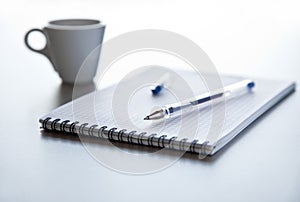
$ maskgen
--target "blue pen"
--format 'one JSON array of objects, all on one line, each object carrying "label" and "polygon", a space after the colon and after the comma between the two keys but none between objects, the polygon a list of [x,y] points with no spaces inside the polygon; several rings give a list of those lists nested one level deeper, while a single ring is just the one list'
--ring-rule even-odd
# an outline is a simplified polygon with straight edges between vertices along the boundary
[{"label": "blue pen", "polygon": [[163,90],[164,86],[164,85],[165,84],[161,83],[150,87],[150,89],[153,95],[155,96],[159,95],[162,90]]},{"label": "blue pen", "polygon": [[165,88],[167,88],[170,84],[171,80],[168,78],[170,77],[169,73],[166,73],[162,75],[158,80],[158,81],[155,82],[155,85],[151,86],[150,89],[153,95],[154,96],[155,96],[159,95],[161,91]]},{"label": "blue pen", "polygon": [[255,85],[255,83],[251,80],[246,79],[236,83],[234,83],[224,87],[223,89],[218,90],[214,90],[212,94],[209,93],[209,92],[181,102],[176,103],[163,106],[158,110],[145,117],[144,120],[155,120],[165,118],[169,118],[178,115],[180,115],[182,110],[185,111],[185,109],[193,108],[194,107],[200,105],[208,104],[212,101],[214,100],[218,100],[222,101],[224,99],[220,99],[228,96],[233,97],[234,94],[238,94],[244,91],[250,91]]}]

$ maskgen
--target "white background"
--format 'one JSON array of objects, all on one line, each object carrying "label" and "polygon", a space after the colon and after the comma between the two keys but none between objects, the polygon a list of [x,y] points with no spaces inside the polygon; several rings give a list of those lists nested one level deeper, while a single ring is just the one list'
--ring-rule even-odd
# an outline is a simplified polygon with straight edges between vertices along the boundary
[{"label": "white background", "polygon": [[[78,0],[65,0],[61,1],[55,0],[45,0],[41,1],[35,0],[20,1],[10,0],[1,3],[0,12],[0,43],[18,47],[15,51],[20,51],[28,58],[28,62],[47,63],[48,61],[42,56],[38,56],[26,50],[23,41],[24,34],[31,28],[42,28],[50,20],[65,18],[91,18],[100,19],[107,27],[104,40],[108,40],[123,33],[140,29],[162,29],[176,32],[189,38],[198,44],[210,57],[220,72],[226,72],[238,74],[259,76],[283,79],[296,79],[295,75],[299,75],[300,53],[300,2],[295,0],[243,1],[236,0],[224,1],[194,1],[162,0],[144,1],[132,0],[122,1],[118,0],[104,1],[88,0],[84,1]],[[0,47],[1,57],[12,59],[18,54],[12,52],[7,53],[5,49]],[[45,74],[50,74],[50,63],[48,70],[44,69]],[[287,68],[296,74],[286,74]],[[4,66],[0,69],[5,71]],[[270,72],[270,67],[274,70]]]},{"label": "white background", "polygon": [[257,121],[219,153],[205,161],[199,161],[192,158],[182,158],[172,166],[155,174],[143,176],[130,176],[117,173],[102,166],[87,153],[80,142],[67,137],[61,138],[41,135],[37,119],[67,100],[66,90],[47,59],[43,56],[29,51],[24,44],[24,34],[31,28],[42,28],[50,20],[65,18],[92,18],[101,19],[107,26],[104,40],[108,40],[125,32],[148,28],[169,30],[185,36],[197,43],[210,57],[219,71],[233,74],[276,79],[288,79],[300,82],[300,2],[289,0],[262,0],[244,1],[236,0],[218,1],[214,0],[204,1],[154,0],[150,1],[136,0],[123,1],[119,0],[102,1],[90,0],[30,0],[24,1],[2,0],[0,6],[0,96],[0,201],[86,201],[120,201],[128,199],[132,201],[185,201],[299,201],[300,163],[299,157],[300,139],[299,114],[300,114],[298,90]]}]

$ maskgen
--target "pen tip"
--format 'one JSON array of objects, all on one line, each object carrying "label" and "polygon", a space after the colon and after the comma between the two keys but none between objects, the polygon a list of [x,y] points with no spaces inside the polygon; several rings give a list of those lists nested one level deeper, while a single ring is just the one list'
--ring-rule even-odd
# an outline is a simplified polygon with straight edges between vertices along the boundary
[{"label": "pen tip", "polygon": [[143,119],[146,120],[150,120],[149,116],[147,116]]}]

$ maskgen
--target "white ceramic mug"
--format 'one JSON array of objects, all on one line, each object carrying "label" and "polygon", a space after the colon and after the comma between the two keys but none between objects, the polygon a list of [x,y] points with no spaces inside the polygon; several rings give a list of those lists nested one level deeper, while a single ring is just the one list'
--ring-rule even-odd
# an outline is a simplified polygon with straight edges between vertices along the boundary
[{"label": "white ceramic mug", "polygon": [[[59,75],[62,79],[64,83],[68,83],[73,84],[75,81],[79,83],[88,83],[92,82],[97,70],[100,53],[100,46],[103,40],[105,25],[101,24],[101,22],[97,20],[81,19],[68,19],[64,20],[58,20],[49,22],[47,26],[42,29],[30,29],[25,36],[25,43],[28,48],[33,51],[44,55],[48,58]],[[35,31],[43,33],[47,41],[45,47],[39,50],[35,49],[30,45],[28,40],[30,33],[35,32]],[[78,71],[84,66],[84,69],[80,70],[84,72],[80,74],[80,78],[76,78]]]}]

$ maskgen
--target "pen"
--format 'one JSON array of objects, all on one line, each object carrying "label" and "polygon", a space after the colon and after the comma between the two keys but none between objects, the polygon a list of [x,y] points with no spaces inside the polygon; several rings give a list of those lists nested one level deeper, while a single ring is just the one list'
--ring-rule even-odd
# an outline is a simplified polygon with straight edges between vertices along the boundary
[{"label": "pen", "polygon": [[160,94],[160,93],[163,89],[168,87],[169,84],[170,86],[170,81],[169,77],[170,77],[169,73],[166,73],[158,79],[155,83],[155,84],[150,87],[151,93],[152,91],[153,96],[156,96]]},{"label": "pen", "polygon": [[163,83],[159,83],[159,84],[154,85],[150,87],[151,93],[152,91],[153,96],[157,96],[159,93],[160,95],[160,93],[163,89],[165,87]]},{"label": "pen", "polygon": [[221,101],[223,96],[226,97],[228,96],[233,97],[234,94],[239,94],[243,92],[246,92],[252,89],[255,85],[255,84],[252,80],[246,79],[229,85],[224,87],[223,89],[215,90],[211,93],[208,92],[190,99],[185,100],[181,102],[176,103],[162,106],[159,110],[155,111],[144,118],[144,120],[156,120],[164,118],[168,118],[173,117],[177,115],[180,115],[181,110],[191,109],[196,106],[201,105],[207,104],[214,100],[218,100],[219,99]]}]

